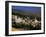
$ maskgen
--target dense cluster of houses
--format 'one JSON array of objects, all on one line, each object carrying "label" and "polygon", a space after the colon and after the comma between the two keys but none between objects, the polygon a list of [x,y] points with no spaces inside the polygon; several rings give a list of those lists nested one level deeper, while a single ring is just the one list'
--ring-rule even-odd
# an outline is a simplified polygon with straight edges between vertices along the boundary
[{"label": "dense cluster of houses", "polygon": [[21,23],[22,23],[26,25],[33,25],[31,26],[36,27],[38,25],[42,25],[40,24],[41,22],[42,21],[38,21],[36,18],[32,19],[28,18],[30,17],[24,18],[24,19],[16,15],[12,15],[12,22]]}]

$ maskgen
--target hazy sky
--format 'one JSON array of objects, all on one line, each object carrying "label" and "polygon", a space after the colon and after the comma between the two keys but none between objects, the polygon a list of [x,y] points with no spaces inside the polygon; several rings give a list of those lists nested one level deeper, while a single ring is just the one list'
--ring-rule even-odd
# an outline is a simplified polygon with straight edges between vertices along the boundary
[{"label": "hazy sky", "polygon": [[12,6],[13,11],[14,10],[18,10],[28,12],[29,11],[34,12],[38,12],[36,13],[41,12],[41,7],[35,7],[23,6]]}]

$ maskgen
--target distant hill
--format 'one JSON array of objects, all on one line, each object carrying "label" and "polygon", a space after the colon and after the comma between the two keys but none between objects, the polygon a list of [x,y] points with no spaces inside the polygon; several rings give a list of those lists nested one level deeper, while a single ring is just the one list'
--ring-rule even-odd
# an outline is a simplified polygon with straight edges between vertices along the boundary
[{"label": "distant hill", "polygon": [[30,11],[26,11],[14,10],[16,9],[12,10],[12,13],[15,14],[23,15],[28,16],[33,16],[31,15],[38,17],[42,16],[41,15],[40,11],[39,13],[37,12],[36,14],[34,11],[34,13]]}]

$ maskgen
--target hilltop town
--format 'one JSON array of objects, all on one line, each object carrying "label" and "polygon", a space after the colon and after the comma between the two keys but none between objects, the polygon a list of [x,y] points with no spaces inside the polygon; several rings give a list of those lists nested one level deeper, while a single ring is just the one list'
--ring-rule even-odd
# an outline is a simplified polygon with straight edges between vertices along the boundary
[{"label": "hilltop town", "polygon": [[34,29],[35,30],[36,29],[40,29],[41,23],[40,19],[38,19],[35,17],[36,18],[31,18],[28,16],[24,17],[26,16],[23,17],[22,15],[22,17],[17,15],[12,15],[12,26],[16,28],[20,28],[25,30],[29,30]]}]

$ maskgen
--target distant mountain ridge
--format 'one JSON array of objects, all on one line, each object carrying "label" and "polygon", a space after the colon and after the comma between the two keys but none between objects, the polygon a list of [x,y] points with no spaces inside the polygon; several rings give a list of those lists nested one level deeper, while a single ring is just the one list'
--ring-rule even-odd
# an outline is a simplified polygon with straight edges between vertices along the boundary
[{"label": "distant mountain ridge", "polygon": [[34,13],[30,11],[29,12],[25,11],[21,11],[16,9],[13,9],[12,12],[13,13],[17,14],[16,13],[23,15],[31,16],[32,15],[39,16],[40,18],[41,14],[40,12],[38,13]]}]

